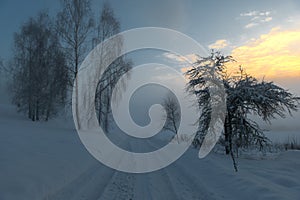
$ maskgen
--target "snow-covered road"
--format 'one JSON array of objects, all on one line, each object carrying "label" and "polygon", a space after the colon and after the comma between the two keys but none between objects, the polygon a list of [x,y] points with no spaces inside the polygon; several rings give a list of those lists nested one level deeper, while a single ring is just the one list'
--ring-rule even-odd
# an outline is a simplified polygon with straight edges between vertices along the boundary
[{"label": "snow-covered road", "polygon": [[287,152],[283,154],[275,160],[240,160],[240,171],[235,173],[231,165],[231,160],[221,155],[213,154],[203,160],[199,160],[194,157],[198,152],[191,148],[188,153],[175,163],[165,168],[158,171],[145,174],[132,174],[115,171],[101,166],[89,169],[82,174],[69,184],[63,187],[54,194],[48,196],[48,199],[86,199],[105,200],[134,199],[138,200],[143,199],[193,199],[197,200],[226,199],[273,199],[293,199],[298,200],[300,196],[300,183],[299,179],[300,157],[300,152]]},{"label": "snow-covered road", "polygon": [[[7,200],[47,200],[51,199],[76,200],[109,200],[113,199],[122,200],[130,200],[153,199],[157,200],[196,199],[200,200],[223,199],[237,200],[242,199],[299,200],[300,196],[300,151],[285,151],[276,157],[261,159],[249,159],[239,158],[239,172],[234,172],[231,159],[223,155],[212,153],[203,159],[198,159],[198,150],[191,148],[179,159],[168,167],[154,172],[143,174],[133,174],[116,171],[100,163],[89,154],[81,143],[75,130],[65,120],[37,123],[31,122],[15,113],[12,107],[0,105],[0,200]],[[129,147],[142,148],[144,147],[134,142],[128,142]],[[157,145],[152,143],[149,145]]]},{"label": "snow-covered road", "polygon": [[[90,167],[71,182],[67,184],[54,193],[47,195],[47,199],[70,199],[79,200],[86,199],[93,200],[91,199],[100,200],[119,200],[123,199],[125,200],[134,199],[138,200],[143,199],[171,199],[175,200],[186,199],[193,199],[197,200],[204,199],[213,199],[213,193],[208,191],[201,183],[193,179],[193,175],[189,173],[178,164],[175,163],[166,168],[154,172],[143,174],[134,174],[121,172],[105,167],[97,165]],[[135,142],[130,141],[127,145],[141,148],[138,150],[142,151],[143,146]]]}]

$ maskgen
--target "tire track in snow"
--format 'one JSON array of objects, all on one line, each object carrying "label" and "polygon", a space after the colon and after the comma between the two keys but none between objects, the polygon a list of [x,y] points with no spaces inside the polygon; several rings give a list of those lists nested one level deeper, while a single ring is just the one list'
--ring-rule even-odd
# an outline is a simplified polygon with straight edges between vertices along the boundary
[{"label": "tire track in snow", "polygon": [[[171,183],[168,175],[165,170],[166,169],[162,169],[160,170],[148,173],[140,174],[135,174],[136,179],[135,183],[134,192],[134,200],[152,200],[167,199],[178,200],[181,198],[178,198],[177,194]],[[134,142],[134,145],[131,141],[130,146],[134,146],[140,150],[142,153],[144,149],[145,146],[138,142]],[[152,147],[153,145],[149,143],[148,139],[147,141]]]},{"label": "tire track in snow", "polygon": [[[132,200],[134,195],[134,186],[135,178],[134,174],[122,172],[115,170],[114,169],[115,172],[107,184],[103,192],[97,199],[98,200]],[[130,152],[132,149],[129,141],[126,141],[127,146]],[[120,163],[124,160],[120,160],[119,163]]]},{"label": "tire track in snow", "polygon": [[135,177],[131,174],[116,171],[105,188],[103,192],[97,200],[132,200],[133,198],[134,191],[133,186],[135,181]]},{"label": "tire track in snow", "polygon": [[[43,199],[49,200],[53,199],[58,200],[72,199],[73,200],[81,200],[116,199],[120,200],[125,199],[130,199],[130,194],[133,194],[133,188],[129,186],[133,185],[134,180],[134,176],[131,174],[122,173],[98,163],[96,163],[87,170],[82,173],[76,178],[72,181],[53,194],[48,195]],[[120,159],[120,164],[122,161]]]},{"label": "tire track in snow", "polygon": [[48,200],[54,199],[52,200],[63,200],[67,199],[78,200],[91,200],[96,199],[102,194],[105,187],[106,187],[107,181],[111,179],[111,178],[114,174],[113,170],[110,169],[106,167],[102,166],[97,163],[85,171],[72,181],[53,194],[49,194],[44,198]]},{"label": "tire track in snow", "polygon": [[[47,199],[54,199],[91,200],[149,200],[170,199],[174,200],[187,199],[195,199],[199,200],[204,199],[213,199],[211,193],[206,189],[204,185],[193,180],[192,173],[188,173],[185,168],[182,167],[175,162],[169,166],[160,170],[154,172],[142,174],[135,174],[120,172],[101,165],[97,163],[97,164],[91,167],[80,175],[74,180],[54,194],[48,197]],[[132,149],[132,145],[136,148],[143,148],[142,144],[138,143],[132,143],[127,140],[129,149]],[[154,147],[156,146],[151,143],[148,144]]]},{"label": "tire track in snow", "polygon": [[[215,199],[213,193],[205,187],[204,183],[199,183],[194,180],[191,173],[189,173],[183,168],[176,163],[178,162],[174,162],[169,166],[158,171],[160,175],[158,178],[161,180],[155,182],[162,182],[164,186],[162,190],[164,194],[168,193],[170,195],[165,197],[163,196],[159,196],[159,199],[186,199],[197,200],[206,199],[204,200],[211,199]],[[156,146],[148,141],[149,145],[156,147]],[[157,172],[153,172],[151,175],[152,176]]]}]

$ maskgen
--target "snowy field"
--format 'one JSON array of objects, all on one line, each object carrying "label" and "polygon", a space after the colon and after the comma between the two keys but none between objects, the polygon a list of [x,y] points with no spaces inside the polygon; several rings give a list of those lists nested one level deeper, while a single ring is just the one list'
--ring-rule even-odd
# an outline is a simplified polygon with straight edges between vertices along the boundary
[{"label": "snowy field", "polygon": [[239,172],[234,172],[230,157],[215,153],[211,153],[204,159],[198,159],[198,150],[191,148],[178,160],[166,168],[155,172],[144,174],[133,174],[123,173],[110,169],[92,158],[81,143],[71,122],[66,119],[35,123],[16,113],[13,106],[0,104],[0,200],[33,200],[37,199],[96,200],[100,199],[107,200],[113,199],[122,200],[161,199],[166,200],[187,199],[208,200],[221,199],[238,200],[242,199],[247,200],[259,199],[266,200],[300,200],[300,151],[291,151],[283,152],[272,157],[254,159],[238,158]]}]

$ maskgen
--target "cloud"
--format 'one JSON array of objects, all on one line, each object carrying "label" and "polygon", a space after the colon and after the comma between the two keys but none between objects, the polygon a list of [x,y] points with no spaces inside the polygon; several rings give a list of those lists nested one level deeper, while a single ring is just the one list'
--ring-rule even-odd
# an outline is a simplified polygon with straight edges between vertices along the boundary
[{"label": "cloud", "polygon": [[229,45],[230,44],[227,40],[223,39],[219,40],[218,40],[214,43],[209,45],[208,47],[211,49],[223,49]]},{"label": "cloud", "polygon": [[171,53],[167,52],[162,55],[166,58],[176,62],[176,64],[179,64],[179,69],[181,73],[185,73],[186,72],[190,69],[191,69],[191,64],[197,62],[195,61],[199,60],[199,56],[195,54],[191,54],[185,55],[184,56]]},{"label": "cloud", "polygon": [[271,12],[269,11],[249,11],[251,12],[241,13],[240,16],[243,17],[251,17],[250,20],[251,22],[246,25],[245,26],[246,29],[252,28],[259,25],[263,23],[266,23],[272,21],[273,18],[269,15],[271,15]]},{"label": "cloud", "polygon": [[261,22],[268,22],[272,21],[273,18],[272,17],[268,17],[266,18],[261,20]]},{"label": "cloud", "polygon": [[258,38],[252,40],[243,46],[238,47],[232,50],[231,56],[238,61],[238,63],[243,65],[247,72],[253,75],[262,78],[264,75],[266,78],[291,77],[300,77],[300,29],[288,30],[282,30],[279,28],[274,28],[267,34],[262,35]]},{"label": "cloud", "polygon": [[248,12],[242,13],[239,15],[242,17],[246,17],[261,16],[268,16],[272,13],[269,11],[264,11],[266,12],[262,11],[252,11]]},{"label": "cloud", "polygon": [[240,16],[244,17],[247,16],[251,16],[249,17],[254,16],[256,16],[258,13],[258,11],[249,11],[251,12],[241,13]]},{"label": "cloud", "polygon": [[260,12],[259,15],[262,16],[268,16],[272,13],[269,11],[265,11],[267,12]]},{"label": "cloud", "polygon": [[197,61],[198,57],[196,54],[180,55],[175,54],[167,52],[165,53],[163,53],[163,55],[164,57],[173,61],[179,62],[179,64],[186,64],[193,63]]},{"label": "cloud", "polygon": [[251,18],[251,21],[255,21],[260,19],[260,17],[258,16],[254,16],[256,17]]},{"label": "cloud", "polygon": [[291,23],[295,25],[295,26],[299,26],[300,24],[300,15],[293,15],[295,16],[291,16],[287,17],[286,21],[287,23]]},{"label": "cloud", "polygon": [[248,29],[254,27],[258,25],[257,23],[250,23],[246,25],[245,28]]}]

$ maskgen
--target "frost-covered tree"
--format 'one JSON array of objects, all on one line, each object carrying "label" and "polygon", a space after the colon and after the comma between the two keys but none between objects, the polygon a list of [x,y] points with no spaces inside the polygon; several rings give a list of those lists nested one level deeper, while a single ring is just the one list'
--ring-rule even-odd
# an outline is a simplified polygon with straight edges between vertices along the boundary
[{"label": "frost-covered tree", "polygon": [[19,110],[27,113],[29,118],[34,121],[43,119],[47,120],[57,112],[58,108],[64,104],[66,97],[66,92],[68,77],[67,68],[64,55],[61,51],[61,47],[56,33],[54,30],[53,25],[47,13],[42,12],[35,18],[30,18],[21,28],[20,32],[14,34],[14,46],[13,59],[11,63],[12,79],[11,89],[13,93],[13,102],[18,106]]},{"label": "frost-covered tree", "polygon": [[[98,119],[102,127],[107,131],[109,126],[109,118],[111,111],[110,103],[112,99],[111,98],[112,93],[113,89],[118,90],[123,88],[115,88],[116,85],[120,77],[128,72],[132,67],[132,62],[124,56],[121,56],[114,61],[104,72],[102,76],[99,81],[96,92],[96,97],[95,101],[96,105],[96,110],[98,114]],[[93,41],[97,44],[111,37],[120,32],[120,21],[116,18],[113,10],[107,1],[103,6],[96,28],[96,35]],[[119,54],[123,47],[123,37],[116,37],[114,40],[115,45],[112,46],[104,50],[100,51],[101,61],[109,58],[106,56],[114,56]],[[122,93],[119,90],[118,93]],[[105,54],[102,52],[105,51]],[[102,62],[99,64],[102,65]]]},{"label": "frost-covered tree", "polygon": [[210,95],[208,87],[206,83],[207,77],[206,71],[213,68],[216,75],[215,79],[222,81],[226,94],[226,105],[227,109],[224,126],[224,141],[226,154],[230,154],[233,160],[235,169],[237,170],[234,153],[241,147],[248,147],[252,145],[259,145],[262,149],[269,141],[255,121],[249,119],[249,115],[256,115],[262,118],[262,120],[270,122],[270,120],[278,117],[285,117],[286,113],[292,114],[292,110],[297,112],[300,98],[295,96],[288,91],[278,86],[272,82],[263,81],[259,81],[253,77],[245,73],[241,66],[237,76],[229,76],[226,72],[226,63],[233,61],[232,57],[222,55],[218,52],[212,52],[210,56],[206,58],[202,58],[195,62],[191,69],[185,73],[190,80],[187,89],[197,96],[199,105],[202,110],[199,120],[199,131],[195,140],[196,144],[201,143],[207,132],[211,117],[211,105],[209,102]]}]

